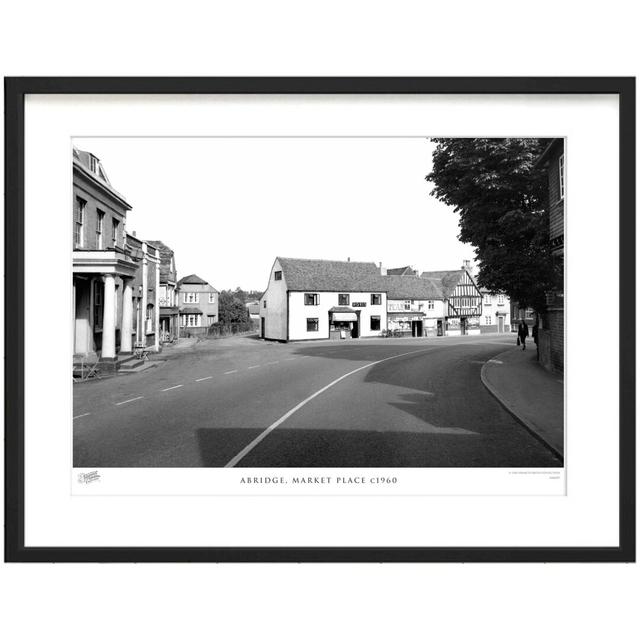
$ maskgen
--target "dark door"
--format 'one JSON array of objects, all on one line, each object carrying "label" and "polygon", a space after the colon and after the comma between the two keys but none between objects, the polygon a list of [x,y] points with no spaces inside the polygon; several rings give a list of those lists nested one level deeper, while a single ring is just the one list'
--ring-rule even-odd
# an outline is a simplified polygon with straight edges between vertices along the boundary
[{"label": "dark door", "polygon": [[261,338],[264,338],[265,336],[265,317],[261,317]]},{"label": "dark door", "polygon": [[467,319],[465,318],[461,318],[460,321],[461,335],[466,335],[467,333]]},{"label": "dark door", "polygon": [[354,321],[353,323],[352,321],[351,336],[353,338],[358,338],[359,336],[359,323],[358,321]]},{"label": "dark door", "polygon": [[437,336],[443,336],[443,321],[439,319],[438,321],[437,319]]}]

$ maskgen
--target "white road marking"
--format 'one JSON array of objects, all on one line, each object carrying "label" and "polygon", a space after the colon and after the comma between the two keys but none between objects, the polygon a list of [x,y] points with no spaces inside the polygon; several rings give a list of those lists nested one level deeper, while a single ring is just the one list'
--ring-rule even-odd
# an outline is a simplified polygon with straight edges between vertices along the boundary
[{"label": "white road marking", "polygon": [[162,392],[167,391],[182,387],[184,385],[180,384],[161,390]]},{"label": "white road marking", "polygon": [[197,382],[207,380],[212,378],[214,376],[209,376],[202,378],[194,380]]},{"label": "white road marking", "polygon": [[259,367],[262,365],[255,365],[248,367],[248,369],[254,369]]},{"label": "white road marking", "polygon": [[231,373],[235,373],[238,371],[236,370],[232,370],[224,372],[224,375],[233,374]]},{"label": "white road marking", "polygon": [[504,362],[499,360],[493,359],[491,359],[487,361],[487,363],[498,364],[502,365],[503,363]]},{"label": "white road marking", "polygon": [[139,397],[132,398],[121,402],[116,403],[116,407],[117,406],[132,402],[143,398],[143,396],[139,396]]},{"label": "white road marking", "polygon": [[233,467],[239,462],[256,446],[275,429],[312,400],[329,389],[348,377],[356,373],[365,369],[389,360],[412,354],[429,351],[432,349],[419,349],[385,358],[362,366],[338,378],[314,393],[301,402],[268,427],[244,448],[225,465],[225,468]]},{"label": "white road marking", "polygon": [[77,416],[74,416],[73,418],[74,420],[78,418],[84,417],[92,414],[88,413],[83,413],[85,414],[81,414]]}]

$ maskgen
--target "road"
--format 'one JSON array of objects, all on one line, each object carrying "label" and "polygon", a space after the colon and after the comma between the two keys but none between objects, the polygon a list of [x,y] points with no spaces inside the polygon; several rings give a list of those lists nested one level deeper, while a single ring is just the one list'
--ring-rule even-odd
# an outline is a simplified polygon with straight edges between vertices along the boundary
[{"label": "road", "polygon": [[355,340],[346,342],[274,343],[243,337],[201,342],[191,348],[176,350],[159,367],[142,372],[74,385],[74,466],[79,467],[450,467],[559,467],[562,463],[516,421],[487,391],[479,378],[482,364],[514,344],[509,335],[448,338]]}]

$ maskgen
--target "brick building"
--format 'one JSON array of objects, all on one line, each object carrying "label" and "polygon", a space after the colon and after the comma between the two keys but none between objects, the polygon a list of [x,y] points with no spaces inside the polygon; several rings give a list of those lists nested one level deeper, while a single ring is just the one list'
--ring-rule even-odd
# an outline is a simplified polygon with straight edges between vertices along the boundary
[{"label": "brick building", "polygon": [[160,257],[160,266],[158,299],[159,311],[160,343],[172,342],[179,338],[179,311],[177,285],[177,274],[174,251],[162,241],[155,240],[150,242],[158,249]]},{"label": "brick building", "polygon": [[125,229],[127,213],[132,208],[111,184],[99,159],[91,153],[73,148],[73,257],[72,270],[74,318],[73,323],[73,357],[100,359],[102,371],[118,369],[123,356],[131,354],[136,341],[158,349],[156,326],[155,297],[159,256],[156,248],[126,233]]},{"label": "brick building", "polygon": [[206,281],[195,274],[191,274],[179,280],[177,286],[179,298],[180,336],[187,337],[207,334],[209,327],[219,321],[218,291]]},{"label": "brick building", "polygon": [[564,368],[564,288],[562,275],[564,268],[564,218],[565,196],[565,159],[563,138],[553,138],[538,160],[537,165],[545,168],[548,184],[548,195],[549,231],[554,263],[560,275],[560,281],[556,290],[547,292],[546,309],[541,318],[541,326],[539,330],[539,351],[541,363],[549,370],[563,372]]}]

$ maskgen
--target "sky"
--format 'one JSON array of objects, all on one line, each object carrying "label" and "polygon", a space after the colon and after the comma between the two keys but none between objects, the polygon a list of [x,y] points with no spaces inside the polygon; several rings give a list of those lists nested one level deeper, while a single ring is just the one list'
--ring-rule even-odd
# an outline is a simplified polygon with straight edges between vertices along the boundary
[{"label": "sky", "polygon": [[74,145],[99,157],[112,185],[132,207],[125,226],[142,240],[162,240],[174,250],[179,279],[194,272],[218,289],[265,290],[275,256],[376,262],[388,268],[411,265],[421,270],[459,269],[464,259],[473,259],[473,247],[458,242],[458,214],[430,195],[431,185],[424,179],[431,169],[432,142],[423,138],[206,138],[74,138]]}]

